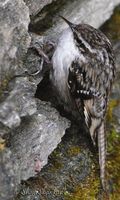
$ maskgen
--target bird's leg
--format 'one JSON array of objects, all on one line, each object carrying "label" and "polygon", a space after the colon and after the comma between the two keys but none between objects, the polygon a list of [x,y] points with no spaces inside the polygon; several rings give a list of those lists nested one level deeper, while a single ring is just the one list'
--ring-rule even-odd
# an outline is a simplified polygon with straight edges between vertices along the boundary
[{"label": "bird's leg", "polygon": [[[29,47],[35,50],[41,58],[41,64],[39,70],[34,73],[30,74],[27,75],[34,76],[38,75],[41,71],[42,68],[42,72],[46,72],[46,71],[50,70],[51,66],[51,57],[53,56],[53,52],[55,47],[55,42],[50,41],[46,41],[45,44],[42,45],[38,42],[36,42],[32,45]],[[44,64],[45,62],[45,66],[43,66]]]},{"label": "bird's leg", "polygon": [[29,50],[32,49],[35,51],[40,58],[41,60],[38,70],[34,71],[36,72],[31,73],[27,70],[25,70],[22,74],[18,74],[11,78],[11,80],[17,77],[20,77],[33,76],[31,77],[36,76],[41,73],[44,74],[45,72],[50,70],[51,66],[51,57],[52,57],[55,45],[55,43],[50,41],[46,41],[48,42],[45,42],[45,44],[42,44],[38,42],[36,42],[30,45]]},{"label": "bird's leg", "polygon": [[56,43],[54,41],[50,41],[48,40],[42,45],[38,42],[36,42],[32,45],[29,47],[32,48],[36,50],[39,56],[43,58],[44,62],[49,63],[47,64],[51,63],[51,58],[53,55],[54,50],[56,46]]},{"label": "bird's leg", "polygon": [[46,63],[50,63],[50,60],[46,53],[44,51],[41,45],[37,42],[35,44],[30,46],[30,48],[32,48],[36,50],[39,56],[43,58],[43,59]]},{"label": "bird's leg", "polygon": [[41,71],[44,61],[42,57],[40,66],[39,70],[36,71],[32,73],[30,73],[26,70],[25,69],[25,74],[29,76],[34,76],[38,75]]}]

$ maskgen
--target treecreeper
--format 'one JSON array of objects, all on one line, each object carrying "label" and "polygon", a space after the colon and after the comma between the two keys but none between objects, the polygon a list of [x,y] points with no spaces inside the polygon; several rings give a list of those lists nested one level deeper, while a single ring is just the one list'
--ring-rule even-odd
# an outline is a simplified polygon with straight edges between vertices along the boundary
[{"label": "treecreeper", "polygon": [[60,36],[52,58],[52,68],[50,76],[51,81],[57,92],[58,96],[71,110],[76,109],[79,113],[79,114],[83,113],[85,123],[91,137],[94,146],[98,145],[99,158],[100,174],[101,185],[104,190],[106,185],[105,176],[106,147],[105,119],[107,107],[112,84],[115,76],[115,61],[113,49],[111,44],[109,40],[101,31],[96,29],[89,25],[85,24],[79,24],[77,25],[70,22],[66,19],[62,17],[69,26],[66,30],[64,30]]},{"label": "treecreeper", "polygon": [[[113,49],[111,44],[108,38],[100,31],[87,24],[74,24],[67,20],[66,18],[62,17],[63,20],[67,23],[69,27],[62,32],[58,40],[58,44],[48,43],[48,47],[52,45],[51,51],[53,55],[49,57],[44,50],[39,47],[35,46],[35,48],[44,61],[43,62],[50,64],[50,79],[57,96],[58,101],[64,105],[66,109],[70,111],[75,113],[79,113],[79,116],[83,118],[87,129],[90,135],[93,145],[98,148],[99,157],[100,175],[101,185],[104,190],[106,190],[105,168],[106,158],[106,141],[105,120],[108,102],[110,93],[116,70],[115,63],[115,58]],[[53,46],[55,45],[55,49],[53,54]],[[79,118],[76,114],[76,121]],[[41,72],[40,70],[37,74]]]}]

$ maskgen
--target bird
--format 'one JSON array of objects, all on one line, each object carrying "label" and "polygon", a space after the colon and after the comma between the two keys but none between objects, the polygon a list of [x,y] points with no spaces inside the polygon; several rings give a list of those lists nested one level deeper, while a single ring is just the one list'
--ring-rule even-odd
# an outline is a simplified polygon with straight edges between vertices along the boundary
[{"label": "bird", "polygon": [[115,75],[115,58],[114,53],[111,42],[109,40],[101,31],[87,24],[82,23],[78,24],[74,24],[64,17],[60,17],[68,24],[68,28],[65,29],[60,35],[54,52],[52,58],[52,63],[53,67],[50,76],[51,81],[57,93],[59,99],[72,110],[76,109],[79,113],[79,114],[83,113],[84,121],[89,132],[93,145],[97,145],[98,149],[100,172],[100,180],[102,188],[104,189],[106,184],[105,177],[106,151],[106,142],[105,121],[106,113],[108,105],[110,93],[112,85]]}]

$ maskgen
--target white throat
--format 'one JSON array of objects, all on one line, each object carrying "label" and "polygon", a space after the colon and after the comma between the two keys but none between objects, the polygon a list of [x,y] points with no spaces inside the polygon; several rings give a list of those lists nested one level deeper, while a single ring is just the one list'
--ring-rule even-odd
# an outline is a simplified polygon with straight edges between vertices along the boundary
[{"label": "white throat", "polygon": [[65,30],[64,30],[61,35],[59,39],[57,47],[53,56],[53,68],[55,67],[56,69],[56,61],[58,65],[59,62],[59,67],[62,68],[64,67],[68,69],[72,62],[75,58],[79,57],[79,51],[77,47],[75,45],[73,34],[71,29],[69,28]]},{"label": "white throat", "polygon": [[64,30],[61,35],[59,39],[57,47],[55,51],[52,59],[53,63],[53,68],[52,81],[54,85],[57,89],[60,94],[65,100],[66,101],[65,97],[68,89],[67,88],[67,82],[66,82],[68,78],[69,68],[74,60],[78,58],[81,58],[82,55],[80,55],[79,50],[75,44],[75,43],[72,31],[69,27],[68,29]]},{"label": "white throat", "polygon": [[52,59],[53,63],[53,69],[58,69],[60,72],[60,70],[69,69],[69,68],[71,64],[75,59],[80,58],[81,61],[84,61],[84,57],[80,52],[78,48],[75,43],[75,42],[71,28],[67,28],[69,29],[64,30],[61,35],[59,39],[57,47],[55,51]]}]

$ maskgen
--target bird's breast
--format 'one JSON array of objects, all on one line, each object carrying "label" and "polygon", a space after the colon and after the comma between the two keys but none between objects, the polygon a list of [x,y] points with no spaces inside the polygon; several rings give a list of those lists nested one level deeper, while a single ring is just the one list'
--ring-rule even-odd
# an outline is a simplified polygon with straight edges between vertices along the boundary
[{"label": "bird's breast", "polygon": [[75,44],[73,36],[73,34],[70,28],[69,28],[64,31],[63,32],[60,37],[58,43],[57,47],[55,51],[52,59],[53,67],[53,71],[51,75],[52,82],[54,86],[55,86],[60,95],[60,96],[63,100],[67,102],[69,98],[69,94],[67,82],[68,81],[68,77],[69,69],[71,65],[74,60],[80,57],[80,53],[78,49]]}]

